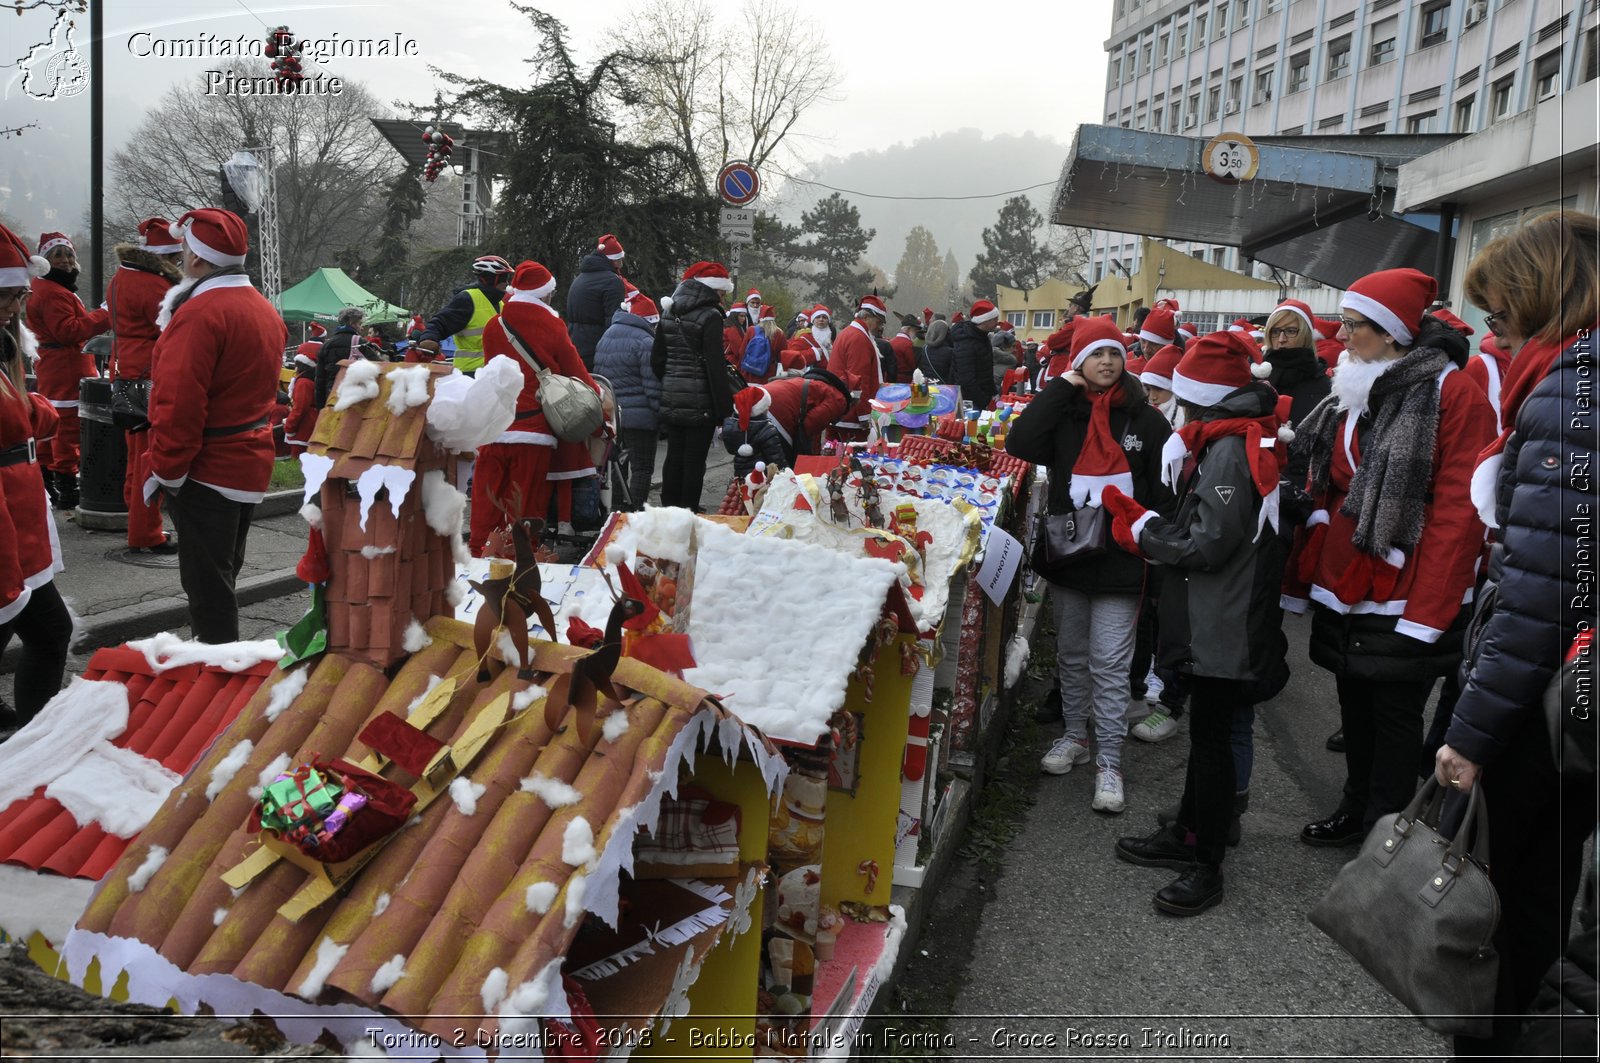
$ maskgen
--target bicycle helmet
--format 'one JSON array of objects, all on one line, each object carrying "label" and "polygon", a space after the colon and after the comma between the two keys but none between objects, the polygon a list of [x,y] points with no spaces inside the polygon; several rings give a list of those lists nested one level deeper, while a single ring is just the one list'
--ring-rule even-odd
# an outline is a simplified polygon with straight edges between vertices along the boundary
[{"label": "bicycle helmet", "polygon": [[514,272],[513,268],[506,259],[496,255],[487,255],[479,258],[474,261],[471,268],[474,273],[492,276],[509,275]]}]

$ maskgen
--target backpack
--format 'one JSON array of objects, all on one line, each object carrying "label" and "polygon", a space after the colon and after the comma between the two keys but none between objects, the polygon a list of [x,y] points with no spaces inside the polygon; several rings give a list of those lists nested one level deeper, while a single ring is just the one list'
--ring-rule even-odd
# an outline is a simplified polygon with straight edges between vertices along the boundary
[{"label": "backpack", "polygon": [[740,365],[741,371],[754,377],[765,377],[771,365],[772,349],[765,332],[759,326],[752,326],[747,337]]}]

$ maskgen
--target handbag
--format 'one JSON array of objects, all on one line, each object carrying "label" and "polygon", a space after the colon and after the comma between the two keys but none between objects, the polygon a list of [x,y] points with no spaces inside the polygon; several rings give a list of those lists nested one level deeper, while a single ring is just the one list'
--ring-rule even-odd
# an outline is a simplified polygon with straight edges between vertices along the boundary
[{"label": "handbag", "polygon": [[577,378],[558,374],[546,368],[532,356],[519,335],[502,316],[499,320],[514,349],[538,377],[540,409],[553,435],[563,442],[573,443],[584,442],[605,422],[601,399],[596,390]]},{"label": "handbag", "polygon": [[1034,569],[1049,580],[1052,572],[1104,554],[1106,550],[1108,523],[1103,506],[1080,508],[1065,514],[1041,514],[1036,523],[1035,540],[1032,556]]},{"label": "handbag", "polygon": [[1444,1034],[1486,1037],[1491,1031],[1499,962],[1492,940],[1500,917],[1498,895],[1488,876],[1489,830],[1482,785],[1472,788],[1464,821],[1452,841],[1441,836],[1438,824],[1446,790],[1431,776],[1404,810],[1378,819],[1356,858],[1345,865],[1309,916],[1311,922],[1349,952],[1380,984],[1415,1013],[1428,1028]]},{"label": "handbag", "polygon": [[[119,360],[117,356],[117,338],[114,330],[112,334],[111,375],[111,418],[115,427],[127,431],[137,431],[149,428],[148,409],[151,386],[151,379],[122,379],[116,376]],[[108,293],[112,320],[116,321],[114,305],[116,289],[112,288]]]}]

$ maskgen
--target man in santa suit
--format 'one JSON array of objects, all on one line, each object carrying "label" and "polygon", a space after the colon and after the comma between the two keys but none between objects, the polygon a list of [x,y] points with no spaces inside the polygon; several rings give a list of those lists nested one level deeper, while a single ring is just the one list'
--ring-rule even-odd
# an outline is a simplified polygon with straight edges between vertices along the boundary
[{"label": "man in santa suit", "polygon": [[477,451],[473,484],[469,542],[473,555],[480,556],[490,533],[511,521],[525,517],[546,519],[552,492],[551,469],[558,443],[541,409],[538,373],[513,343],[512,332],[527,356],[556,374],[578,378],[598,390],[558,313],[545,301],[556,286],[555,278],[539,263],[524,260],[517,268],[498,316],[490,321],[483,332],[485,361],[509,357],[522,371],[525,383],[518,398],[515,419],[507,431]]},{"label": "man in santa suit", "polygon": [[[120,264],[106,291],[114,338],[111,355],[111,374],[114,380],[150,381],[154,350],[161,333],[156,321],[166,294],[183,278],[179,261],[183,247],[165,219],[152,218],[138,224],[139,243],[117,244],[116,251]],[[127,539],[129,547],[137,552],[171,554],[177,551],[176,541],[166,538],[162,520],[159,494],[146,503],[143,488],[151,473],[149,461],[149,433],[146,425],[125,430],[126,454],[124,497],[128,512]]]},{"label": "man in santa suit", "polygon": [[836,438],[846,441],[863,441],[867,438],[870,416],[869,402],[884,382],[876,339],[881,333],[888,317],[888,312],[881,298],[875,295],[867,295],[861,299],[852,323],[842,331],[834,342],[826,366],[837,377],[843,379],[852,374],[861,380],[861,393],[858,400],[836,424]]},{"label": "man in santa suit", "polygon": [[890,342],[894,353],[898,380],[902,382],[910,382],[917,365],[916,339],[920,335],[922,326],[918,318],[912,315],[903,315],[901,328]]},{"label": "man in santa suit", "polygon": [[183,281],[168,293],[157,321],[164,331],[155,345],[149,411],[149,478],[143,492],[147,501],[164,489],[179,539],[179,568],[194,638],[211,644],[238,641],[239,633],[235,583],[243,562],[254,506],[266,496],[274,460],[273,434],[269,425],[287,331],[276,308],[254,288],[243,267],[248,247],[246,222],[225,209],[203,208],[185,213],[174,228],[183,236]]},{"label": "man in santa suit", "polygon": [[797,326],[787,341],[781,360],[784,369],[791,373],[802,373],[810,367],[823,364],[826,359],[826,352],[812,334],[810,326],[811,312],[802,308],[796,315],[795,321]]},{"label": "man in santa suit", "polygon": [[56,409],[61,421],[55,438],[40,453],[47,489],[58,509],[71,510],[77,508],[80,428],[78,410],[81,378],[98,376],[93,356],[82,351],[85,342],[110,328],[109,312],[103,308],[88,312],[76,292],[79,271],[73,244],[63,233],[44,233],[40,238],[38,252],[51,266],[46,276],[33,279],[26,322],[38,341],[37,390]]}]

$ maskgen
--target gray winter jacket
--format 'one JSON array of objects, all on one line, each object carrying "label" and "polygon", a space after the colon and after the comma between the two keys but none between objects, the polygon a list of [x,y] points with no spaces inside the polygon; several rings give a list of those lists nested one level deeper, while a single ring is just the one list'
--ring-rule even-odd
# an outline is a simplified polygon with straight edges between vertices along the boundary
[{"label": "gray winter jacket", "polygon": [[625,429],[652,430],[658,429],[661,397],[661,383],[651,370],[651,355],[656,327],[640,316],[620,310],[613,315],[610,325],[599,341],[595,353],[595,372],[607,378],[612,385],[620,411],[620,426]]}]

